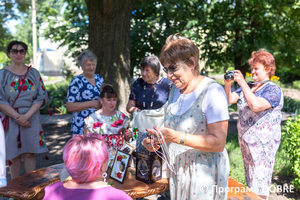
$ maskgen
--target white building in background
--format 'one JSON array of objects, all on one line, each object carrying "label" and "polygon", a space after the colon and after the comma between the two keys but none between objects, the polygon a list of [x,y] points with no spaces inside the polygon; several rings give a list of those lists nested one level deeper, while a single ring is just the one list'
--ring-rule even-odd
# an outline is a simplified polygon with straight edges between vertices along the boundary
[{"label": "white building in background", "polygon": [[74,71],[76,75],[77,74],[81,73],[81,69],[78,68],[74,60],[75,59],[70,56],[66,56],[65,53],[67,50],[67,46],[59,47],[59,43],[53,42],[49,39],[48,39],[43,36],[43,32],[45,27],[48,26],[48,23],[43,23],[39,31],[39,41],[37,55],[37,64],[36,68],[41,72],[46,75],[60,75],[62,71],[62,69],[66,66],[70,66],[70,69]]}]

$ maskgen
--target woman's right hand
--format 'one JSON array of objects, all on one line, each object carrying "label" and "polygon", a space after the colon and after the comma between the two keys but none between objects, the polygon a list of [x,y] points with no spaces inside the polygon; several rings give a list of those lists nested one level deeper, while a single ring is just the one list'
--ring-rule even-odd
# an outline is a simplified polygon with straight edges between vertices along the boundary
[{"label": "woman's right hand", "polygon": [[[149,138],[144,138],[143,142],[142,140],[142,145],[150,152],[154,152],[158,150],[159,148],[160,150],[160,145],[158,144],[153,140]],[[153,148],[152,146],[153,143]]]},{"label": "woman's right hand", "polygon": [[99,100],[91,100],[92,106],[92,107],[97,109],[101,109],[102,105],[101,107],[101,104]]}]

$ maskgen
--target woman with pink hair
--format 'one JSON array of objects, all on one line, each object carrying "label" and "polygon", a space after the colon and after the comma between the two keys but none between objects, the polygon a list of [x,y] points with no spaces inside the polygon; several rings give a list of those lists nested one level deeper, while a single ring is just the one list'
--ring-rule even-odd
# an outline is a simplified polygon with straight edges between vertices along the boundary
[{"label": "woman with pink hair", "polygon": [[[81,135],[73,138],[68,141],[63,150],[63,158],[66,168],[73,180],[64,183],[62,182],[58,182],[45,188],[45,193],[44,200],[58,200],[69,199],[76,200],[87,199],[92,200],[96,199],[107,200],[131,200],[132,198],[122,191],[107,185],[105,179],[107,175],[105,171],[107,167],[109,158],[109,153],[104,141],[101,140],[101,136],[98,134],[90,134],[86,135]],[[103,181],[101,177],[103,177]]]}]

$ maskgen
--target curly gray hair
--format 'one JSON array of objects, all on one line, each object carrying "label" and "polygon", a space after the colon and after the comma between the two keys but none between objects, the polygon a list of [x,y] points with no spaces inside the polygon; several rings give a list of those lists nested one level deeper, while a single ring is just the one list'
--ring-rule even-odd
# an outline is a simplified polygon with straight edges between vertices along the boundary
[{"label": "curly gray hair", "polygon": [[89,50],[86,50],[82,52],[77,58],[77,62],[79,66],[83,67],[84,61],[88,60],[93,62],[97,63],[97,58],[95,54]]}]

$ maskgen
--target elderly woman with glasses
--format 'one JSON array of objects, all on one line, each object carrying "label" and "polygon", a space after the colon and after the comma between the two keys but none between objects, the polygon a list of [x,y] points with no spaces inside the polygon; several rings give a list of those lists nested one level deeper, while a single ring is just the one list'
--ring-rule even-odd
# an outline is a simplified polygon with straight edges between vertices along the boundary
[{"label": "elderly woman with glasses", "polygon": [[38,71],[32,67],[24,64],[28,47],[25,43],[18,41],[11,41],[7,47],[7,55],[11,60],[11,64],[8,66],[0,70],[0,114],[2,118],[5,131],[6,153],[6,157],[9,161],[11,176],[12,179],[20,175],[22,154],[24,159],[24,166],[26,173],[35,170],[36,166],[36,161],[35,154],[48,152],[43,133],[40,117],[39,109],[45,106],[47,99],[47,94],[41,77]]},{"label": "elderly woman with glasses", "polygon": [[174,166],[168,174],[170,186],[170,194],[172,200],[199,199],[227,199],[226,188],[228,184],[229,168],[229,161],[227,152],[225,148],[229,116],[228,111],[228,103],[225,92],[222,86],[215,81],[199,74],[199,49],[192,41],[178,34],[175,34],[168,37],[160,55],[160,60],[165,69],[168,77],[174,84],[169,95],[168,102],[164,124],[164,128],[147,129],[147,131],[155,137],[151,139],[145,138],[142,143],[150,152],[160,148],[162,138],[157,138],[156,132],[160,131],[164,140],[167,144],[168,150],[170,166]]},{"label": "elderly woman with glasses", "polygon": [[71,127],[73,136],[80,135],[84,134],[84,119],[97,110],[101,108],[101,105],[99,100],[100,92],[100,86],[104,81],[101,75],[95,73],[97,62],[97,58],[95,54],[88,50],[84,50],[77,58],[78,65],[82,67],[83,73],[73,78],[69,86],[67,97],[67,102],[66,104],[68,111],[73,112],[73,117]]},{"label": "elderly woman with glasses", "polygon": [[[144,58],[140,63],[141,72],[142,78],[138,78],[133,84],[131,89],[131,93],[129,97],[129,101],[127,105],[127,111],[133,115],[133,139],[137,137],[136,132],[144,132],[146,128],[149,128],[155,125],[159,127],[163,124],[163,107],[167,102],[172,83],[171,81],[159,75],[161,65],[159,60],[157,56],[150,56]],[[138,123],[143,120],[142,124]],[[132,113],[138,111],[134,114]],[[152,124],[150,127],[149,124]]]}]

